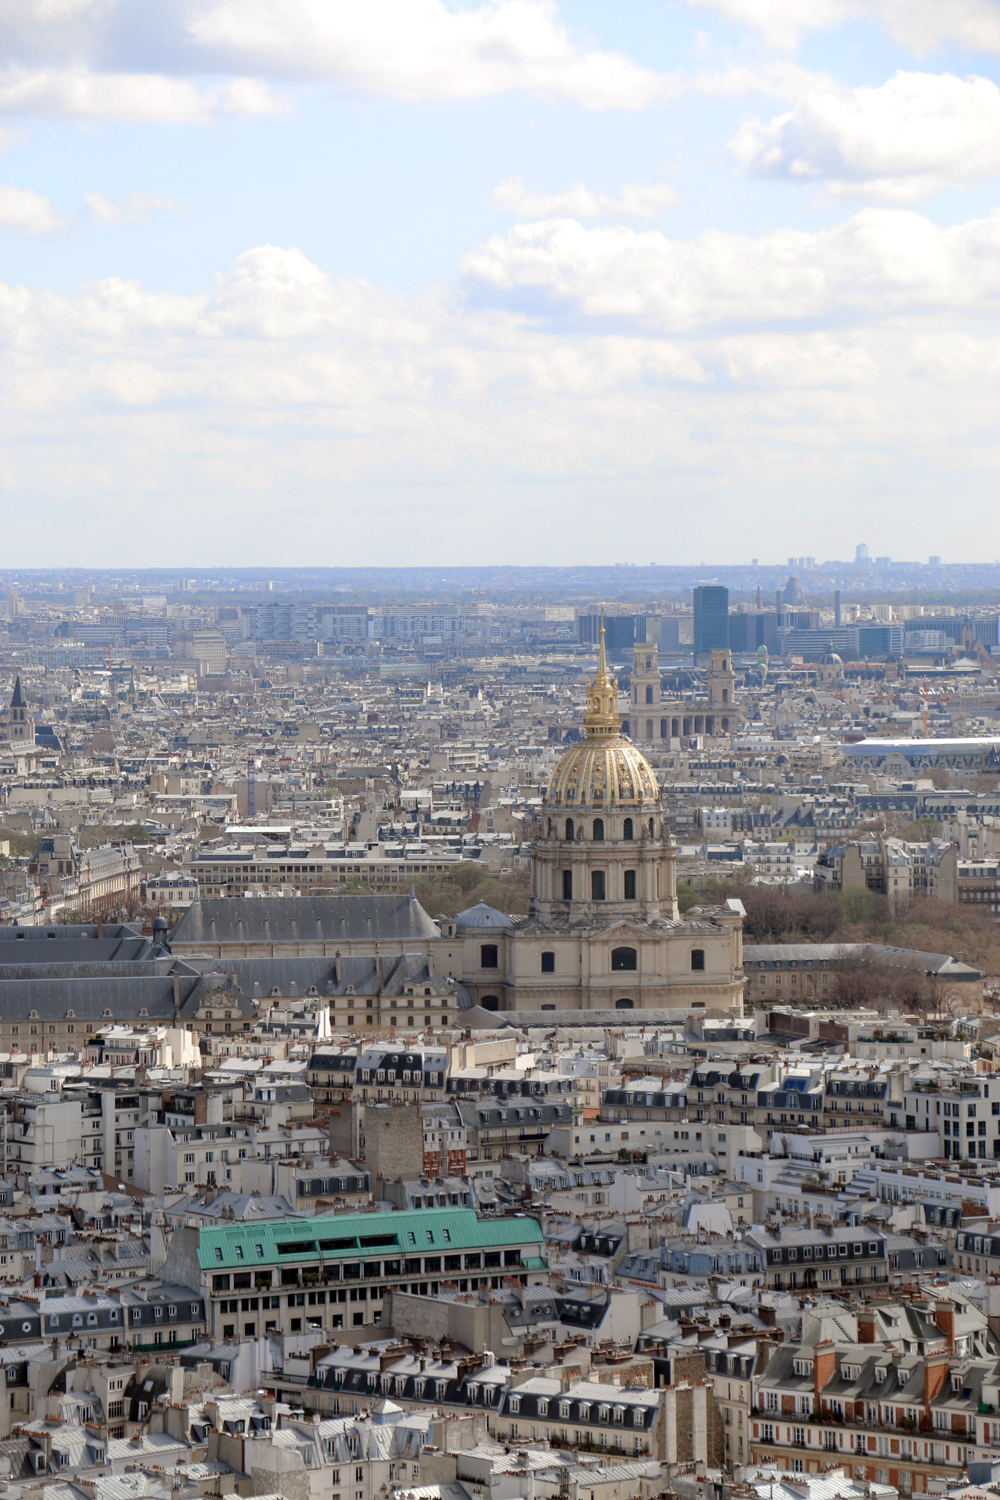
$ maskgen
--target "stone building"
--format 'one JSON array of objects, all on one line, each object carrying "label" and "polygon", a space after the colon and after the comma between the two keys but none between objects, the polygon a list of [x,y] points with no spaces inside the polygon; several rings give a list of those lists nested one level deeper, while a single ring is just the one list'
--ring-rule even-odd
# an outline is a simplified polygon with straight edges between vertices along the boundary
[{"label": "stone building", "polygon": [[658,647],[654,644],[637,643],[633,649],[633,663],[630,683],[628,717],[622,721],[622,731],[638,744],[676,748],[670,743],[701,736],[716,737],[728,735],[743,721],[735,701],[735,681],[731,652],[727,649],[713,649],[705,676],[705,697],[671,700],[664,697],[658,662]]},{"label": "stone building", "polygon": [[742,1011],[742,908],[737,904],[692,909],[681,918],[676,895],[676,847],[664,819],[659,784],[646,758],[623,734],[617,707],[617,684],[608,674],[602,637],[597,677],[589,685],[584,737],[559,758],[542,806],[541,833],[532,850],[530,916],[512,919],[482,904],[441,925],[450,942],[442,945],[439,965],[460,980],[475,1002],[489,1011],[613,1011],[686,1008]]}]

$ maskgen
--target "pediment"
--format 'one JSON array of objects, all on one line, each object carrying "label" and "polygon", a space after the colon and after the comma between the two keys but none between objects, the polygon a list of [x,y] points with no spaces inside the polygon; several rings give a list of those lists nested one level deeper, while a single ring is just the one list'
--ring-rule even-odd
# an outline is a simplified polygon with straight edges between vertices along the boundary
[{"label": "pediment", "polygon": [[600,941],[611,939],[627,938],[635,942],[639,942],[652,940],[653,936],[647,928],[637,926],[627,919],[623,919],[591,933],[591,941]]}]

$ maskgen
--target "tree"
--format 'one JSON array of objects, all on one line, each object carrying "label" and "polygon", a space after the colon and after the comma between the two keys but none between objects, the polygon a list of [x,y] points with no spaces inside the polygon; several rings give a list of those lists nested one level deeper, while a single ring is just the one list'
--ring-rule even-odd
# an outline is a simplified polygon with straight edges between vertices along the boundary
[{"label": "tree", "polygon": [[887,998],[891,985],[885,966],[863,954],[849,954],[838,960],[835,966],[836,977],[832,999],[845,1008],[869,1009]]}]

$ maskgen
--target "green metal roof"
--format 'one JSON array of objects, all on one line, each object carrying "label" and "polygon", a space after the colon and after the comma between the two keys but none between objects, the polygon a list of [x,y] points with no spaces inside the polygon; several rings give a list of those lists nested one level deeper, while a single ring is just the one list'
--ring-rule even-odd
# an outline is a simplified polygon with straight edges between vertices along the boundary
[{"label": "green metal roof", "polygon": [[247,1269],[268,1264],[292,1265],[303,1260],[336,1261],[355,1258],[498,1248],[519,1245],[540,1245],[544,1240],[538,1221],[529,1217],[480,1221],[473,1210],[460,1208],[287,1219],[201,1228],[197,1259],[202,1270]]}]

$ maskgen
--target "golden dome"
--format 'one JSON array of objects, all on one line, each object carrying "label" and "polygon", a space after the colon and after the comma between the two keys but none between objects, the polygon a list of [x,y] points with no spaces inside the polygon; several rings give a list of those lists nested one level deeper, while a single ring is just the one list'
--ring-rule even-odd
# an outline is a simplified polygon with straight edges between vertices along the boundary
[{"label": "golden dome", "polygon": [[604,629],[602,624],[597,675],[587,686],[588,708],[584,724],[585,738],[569,749],[558,761],[547,789],[545,800],[547,805],[613,807],[621,805],[633,807],[659,803],[659,788],[652,768],[635,746],[621,736],[621,721],[617,711],[617,679],[610,679],[607,670]]}]

